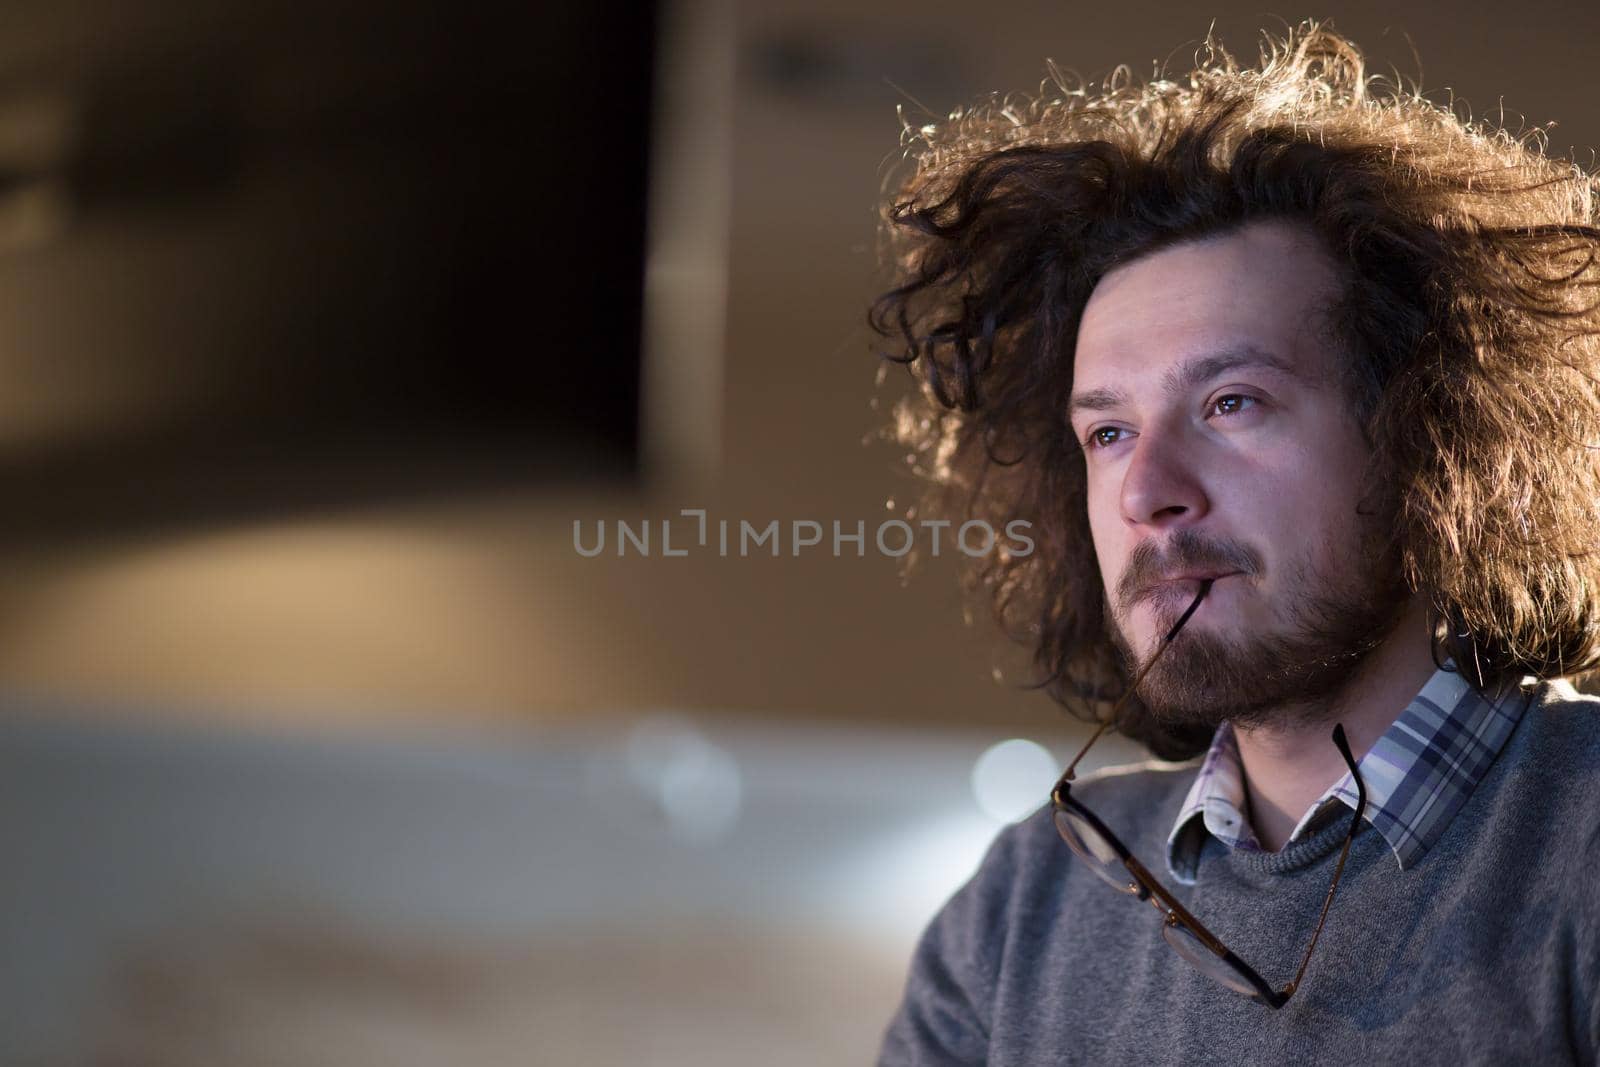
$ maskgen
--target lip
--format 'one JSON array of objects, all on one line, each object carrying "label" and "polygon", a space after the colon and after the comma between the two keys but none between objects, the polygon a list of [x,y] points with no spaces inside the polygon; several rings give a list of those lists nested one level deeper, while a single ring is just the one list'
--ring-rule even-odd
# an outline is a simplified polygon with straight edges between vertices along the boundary
[{"label": "lip", "polygon": [[1178,573],[1160,578],[1155,584],[1161,584],[1169,582],[1202,580],[1209,579],[1218,579],[1242,573],[1237,571],[1203,570],[1197,570]]},{"label": "lip", "polygon": [[1163,577],[1146,587],[1144,591],[1145,595],[1156,593],[1164,587],[1182,582],[1196,582],[1208,579],[1213,581],[1242,574],[1240,571],[1225,571],[1209,569],[1182,572]]}]

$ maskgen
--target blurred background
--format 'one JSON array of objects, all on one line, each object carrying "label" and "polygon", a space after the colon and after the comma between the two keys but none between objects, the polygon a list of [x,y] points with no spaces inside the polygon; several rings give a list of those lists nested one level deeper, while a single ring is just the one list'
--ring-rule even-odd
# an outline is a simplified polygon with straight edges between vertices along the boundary
[{"label": "blurred background", "polygon": [[[914,121],[998,91],[1036,90],[1048,57],[1091,78],[1167,60],[1181,73],[1211,24],[1242,60],[1254,59],[1259,30],[1328,15],[1383,69],[1514,128],[1553,121],[1551,148],[1589,164],[1600,133],[1593,49],[1600,8],[1531,0],[1515,12],[1368,3],[1265,13],[1233,6],[594,0],[568,4],[241,0],[0,2],[0,782],[0,1064],[835,1064],[868,1062],[898,998],[913,938],[1003,824],[1036,806],[1081,734],[1037,694],[979,611],[968,624],[950,548],[906,579],[871,534],[915,493],[903,457],[874,437],[902,383],[879,384],[863,310],[879,287],[874,206],[899,157],[897,106]],[[718,522],[780,525],[781,551],[713,552]],[[833,522],[868,530],[865,553],[827,544]],[[794,554],[794,522],[819,523],[824,543]],[[1139,756],[1112,743],[1094,753],[1102,764]]]}]

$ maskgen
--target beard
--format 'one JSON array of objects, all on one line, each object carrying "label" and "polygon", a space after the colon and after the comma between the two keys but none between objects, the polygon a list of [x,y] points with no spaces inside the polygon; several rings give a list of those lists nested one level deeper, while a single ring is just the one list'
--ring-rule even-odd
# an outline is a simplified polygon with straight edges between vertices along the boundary
[{"label": "beard", "polygon": [[[1331,716],[1336,698],[1348,687],[1358,666],[1391,635],[1405,609],[1408,592],[1391,548],[1371,533],[1364,535],[1355,559],[1319,566],[1313,552],[1290,564],[1286,600],[1279,608],[1280,623],[1270,632],[1231,637],[1197,628],[1184,628],[1139,685],[1138,695],[1146,714],[1167,727],[1215,727],[1226,721],[1245,728],[1291,722],[1305,725],[1305,705],[1323,705]],[[1187,565],[1242,571],[1246,577],[1261,572],[1260,558],[1244,545],[1203,539],[1188,529],[1173,537],[1166,555],[1136,550],[1119,586],[1118,599],[1130,611],[1152,576]],[[1136,656],[1119,617],[1108,609],[1111,635],[1127,677],[1132,678],[1156,650]],[[1158,634],[1166,634],[1194,598],[1164,595],[1152,600]]]}]

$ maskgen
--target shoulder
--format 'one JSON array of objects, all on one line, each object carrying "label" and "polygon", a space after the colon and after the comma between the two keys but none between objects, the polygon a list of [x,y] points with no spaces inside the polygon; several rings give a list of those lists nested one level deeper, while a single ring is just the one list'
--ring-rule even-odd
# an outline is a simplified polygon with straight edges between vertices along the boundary
[{"label": "shoulder", "polygon": [[[1029,816],[1000,830],[976,871],[935,920],[949,948],[979,966],[994,966],[1009,931],[1020,926],[1032,929],[1038,912],[1055,910],[1084,874],[1054,826],[1053,806],[1048,801]],[[1146,762],[1102,769],[1074,781],[1072,794],[1093,808],[1131,847],[1151,836],[1163,843],[1198,763]]]},{"label": "shoulder", "polygon": [[1600,862],[1600,769],[1600,698],[1578,692],[1564,680],[1542,682],[1517,726],[1503,758],[1506,764],[1503,789],[1499,790],[1498,817],[1517,828],[1519,836],[1538,841],[1545,855],[1563,855],[1586,871]]},{"label": "shoulder", "polygon": [[1592,774],[1600,760],[1600,698],[1580,693],[1565,679],[1541,682],[1517,728],[1514,746],[1522,750],[1522,764],[1534,764],[1524,768],[1543,777],[1552,786],[1557,778],[1600,799],[1600,778]]},{"label": "shoulder", "polygon": [[[1199,764],[1199,759],[1180,763],[1152,760],[1100,769],[1080,777],[1072,785],[1073,796],[1091,808],[1135,852],[1163,847]],[[991,846],[974,879],[974,889],[989,900],[988,914],[998,919],[1006,909],[1004,902],[1019,903],[1018,896],[1029,896],[1028,886],[1045,886],[1052,897],[1065,879],[1076,875],[1076,865],[1054,825],[1053,807],[1048,801],[1029,817],[1002,830]]]},{"label": "shoulder", "polygon": [[1163,853],[1166,841],[1200,766],[1201,758],[1177,763],[1152,759],[1132,764],[1105,768],[1083,778],[1073,786],[1073,795],[1096,813],[1120,839],[1148,862]]},{"label": "shoulder", "polygon": [[1516,768],[1526,787],[1518,793],[1521,803],[1537,812],[1535,837],[1539,864],[1550,865],[1568,898],[1564,919],[1576,928],[1580,958],[1588,962],[1585,976],[1593,1009],[1594,1039],[1600,1043],[1600,1000],[1592,999],[1600,980],[1600,910],[1592,891],[1595,869],[1600,866],[1600,759],[1600,698],[1578,692],[1570,683],[1560,680],[1543,683],[1517,732],[1527,731],[1528,739]]},{"label": "shoulder", "polygon": [[1538,684],[1530,711],[1547,720],[1553,727],[1569,733],[1588,736],[1592,743],[1600,743],[1600,697],[1580,692],[1567,679],[1555,679]]},{"label": "shoulder", "polygon": [[1154,759],[1103,768],[1082,777],[1073,786],[1075,792],[1107,807],[1129,803],[1145,806],[1153,799],[1175,792],[1181,796],[1191,783],[1201,761],[1199,757],[1183,762],[1171,762]]},{"label": "shoulder", "polygon": [[[924,932],[915,951],[903,1002],[888,1031],[879,1063],[983,1063],[988,1059],[993,1002],[1005,976],[1038,970],[1038,962],[1064,930],[1080,924],[1062,922],[1079,900],[1112,898],[1073,855],[1055,829],[1052,804],[1046,803],[1029,817],[1003,829],[993,841],[976,873],[942,908]],[[1117,824],[1118,836],[1138,831],[1132,816],[1142,812],[1144,821],[1172,820],[1194,766],[1151,762],[1102,770],[1075,781],[1072,792]]]}]

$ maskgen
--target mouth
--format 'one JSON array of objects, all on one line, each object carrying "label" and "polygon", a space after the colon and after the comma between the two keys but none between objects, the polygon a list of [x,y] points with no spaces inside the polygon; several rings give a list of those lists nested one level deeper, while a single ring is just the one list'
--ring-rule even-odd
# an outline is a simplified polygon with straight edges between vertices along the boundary
[{"label": "mouth", "polygon": [[1209,580],[1214,584],[1225,579],[1240,575],[1244,572],[1213,569],[1204,569],[1185,572],[1160,579],[1144,588],[1141,595],[1146,598],[1181,591],[1192,593],[1197,590],[1200,582]]}]

